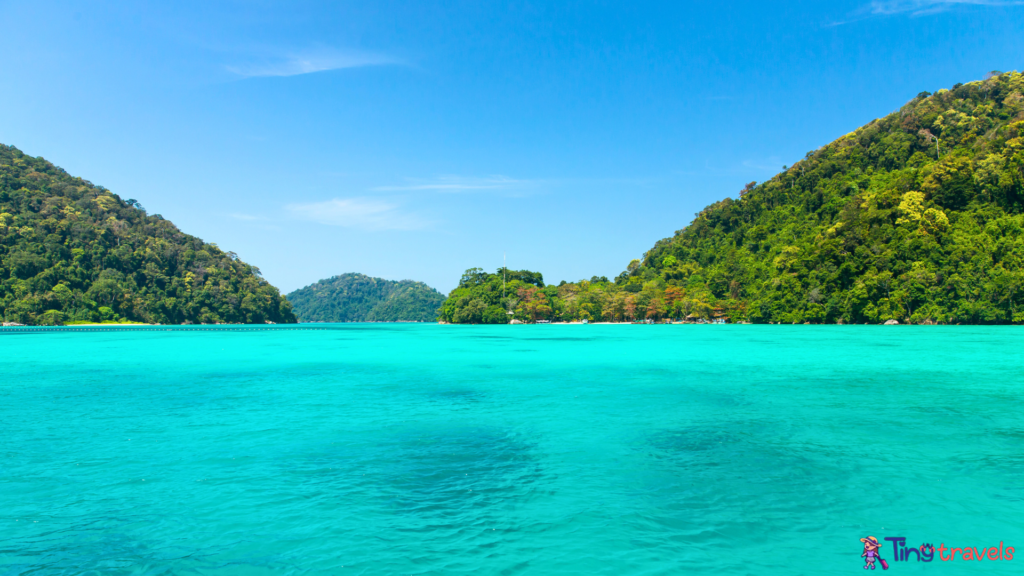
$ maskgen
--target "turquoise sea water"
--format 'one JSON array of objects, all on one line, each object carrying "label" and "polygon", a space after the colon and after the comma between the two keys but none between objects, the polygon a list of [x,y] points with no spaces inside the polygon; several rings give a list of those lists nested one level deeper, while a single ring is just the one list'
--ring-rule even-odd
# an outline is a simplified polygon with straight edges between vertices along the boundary
[{"label": "turquoise sea water", "polygon": [[910,546],[1020,546],[1014,561],[896,562],[889,543],[881,550],[893,573],[1024,574],[1024,329],[1009,327],[614,326],[459,326],[363,324],[322,331],[63,333],[0,336],[0,574],[684,574],[862,574],[860,537],[905,536]]}]

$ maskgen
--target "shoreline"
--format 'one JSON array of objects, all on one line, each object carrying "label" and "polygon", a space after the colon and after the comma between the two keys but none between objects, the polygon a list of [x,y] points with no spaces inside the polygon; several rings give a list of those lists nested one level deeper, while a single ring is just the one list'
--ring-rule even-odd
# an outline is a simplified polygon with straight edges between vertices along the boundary
[{"label": "shoreline", "polygon": [[110,327],[127,326],[159,326],[159,324],[139,323],[78,323],[74,324],[63,324],[58,327],[74,327],[81,326],[85,327],[104,326]]}]

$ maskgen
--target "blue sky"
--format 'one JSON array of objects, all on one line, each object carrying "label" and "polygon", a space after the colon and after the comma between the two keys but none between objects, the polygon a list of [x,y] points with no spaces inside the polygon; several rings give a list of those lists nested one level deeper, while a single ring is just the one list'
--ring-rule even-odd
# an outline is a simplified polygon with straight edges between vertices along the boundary
[{"label": "blue sky", "polygon": [[239,254],[285,292],[351,270],[385,278],[422,280],[446,293],[469,266],[496,269],[507,251],[509,267],[543,271],[547,282],[616,275],[657,240],[685,227],[701,207],[737,192],[750,180],[764,181],[811,150],[897,108],[918,93],[982,78],[989,70],[1020,70],[1024,47],[1024,2],[987,0],[923,0],[803,2],[200,2],[0,2],[0,141],[52,162],[172,220],[183,230]]}]

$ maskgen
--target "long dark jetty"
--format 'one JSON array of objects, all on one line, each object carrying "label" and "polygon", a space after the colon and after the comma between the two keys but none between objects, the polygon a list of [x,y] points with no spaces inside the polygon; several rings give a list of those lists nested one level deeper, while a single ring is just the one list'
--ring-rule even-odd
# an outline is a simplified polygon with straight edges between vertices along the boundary
[{"label": "long dark jetty", "polygon": [[304,324],[258,325],[140,325],[109,325],[69,326],[32,326],[0,327],[0,335],[9,334],[58,333],[113,332],[238,332],[273,331],[317,330],[344,330],[342,326],[331,326]]}]

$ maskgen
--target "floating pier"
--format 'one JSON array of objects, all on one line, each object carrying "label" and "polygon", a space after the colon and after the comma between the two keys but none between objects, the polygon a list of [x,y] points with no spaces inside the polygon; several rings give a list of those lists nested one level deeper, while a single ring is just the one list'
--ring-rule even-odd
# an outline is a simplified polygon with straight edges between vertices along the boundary
[{"label": "floating pier", "polygon": [[112,324],[108,325],[64,326],[32,326],[0,327],[0,334],[59,333],[112,332],[238,332],[263,331],[328,330],[344,330],[339,326],[320,326],[309,324],[241,325],[121,325]]}]

